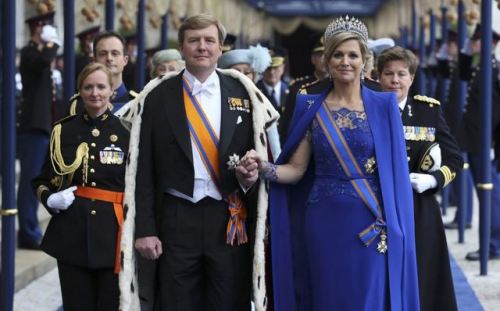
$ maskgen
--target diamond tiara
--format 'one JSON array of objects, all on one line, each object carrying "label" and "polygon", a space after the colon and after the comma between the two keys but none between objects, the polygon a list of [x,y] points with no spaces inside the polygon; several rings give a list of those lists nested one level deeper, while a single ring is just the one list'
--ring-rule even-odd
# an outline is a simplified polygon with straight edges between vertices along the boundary
[{"label": "diamond tiara", "polygon": [[355,18],[350,18],[347,14],[345,18],[341,17],[336,19],[330,23],[326,29],[324,34],[325,42],[327,42],[334,36],[339,33],[345,32],[349,32],[354,33],[360,37],[365,43],[368,41],[368,32],[367,28],[364,23],[359,20]]}]

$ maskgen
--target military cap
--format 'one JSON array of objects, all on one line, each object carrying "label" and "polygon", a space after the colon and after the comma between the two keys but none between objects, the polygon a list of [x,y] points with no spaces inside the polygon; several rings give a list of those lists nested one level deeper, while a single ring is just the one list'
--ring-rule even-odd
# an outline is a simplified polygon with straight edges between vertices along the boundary
[{"label": "military cap", "polygon": [[84,40],[87,36],[88,37],[92,38],[100,32],[100,25],[95,25],[97,26],[92,26],[83,30],[76,34],[76,38],[77,36],[80,40]]},{"label": "military cap", "polygon": [[25,20],[25,24],[26,23],[30,25],[37,24],[52,24],[54,23],[54,19],[55,11],[51,11],[41,14],[37,14],[30,17]]},{"label": "military cap", "polygon": [[224,52],[226,52],[231,50],[234,48],[237,37],[234,35],[230,33],[227,33],[226,37],[223,43],[222,50]]},{"label": "military cap", "polygon": [[286,51],[282,48],[279,47],[269,48],[269,52],[271,56],[271,63],[269,67],[277,67],[282,65],[285,63]]}]

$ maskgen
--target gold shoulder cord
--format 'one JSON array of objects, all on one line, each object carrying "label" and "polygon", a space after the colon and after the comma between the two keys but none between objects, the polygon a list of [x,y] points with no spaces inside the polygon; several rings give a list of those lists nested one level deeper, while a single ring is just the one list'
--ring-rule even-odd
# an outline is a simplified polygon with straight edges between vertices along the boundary
[{"label": "gold shoulder cord", "polygon": [[88,145],[85,141],[79,145],[76,151],[76,156],[74,161],[69,165],[64,163],[64,159],[61,152],[60,140],[61,128],[62,128],[61,124],[57,124],[54,128],[52,132],[50,143],[50,148],[51,160],[53,168],[56,174],[61,175],[73,174],[83,163],[83,182],[86,183],[87,182],[89,149]]}]

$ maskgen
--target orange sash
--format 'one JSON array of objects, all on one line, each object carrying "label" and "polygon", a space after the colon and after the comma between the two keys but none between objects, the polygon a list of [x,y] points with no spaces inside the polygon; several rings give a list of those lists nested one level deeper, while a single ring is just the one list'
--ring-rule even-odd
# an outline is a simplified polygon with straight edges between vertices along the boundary
[{"label": "orange sash", "polygon": [[[187,80],[183,78],[183,98],[191,137],[208,172],[220,191],[219,158],[219,154],[218,150],[219,144],[219,139],[212,126],[203,109],[191,92],[191,88]],[[228,222],[227,231],[227,243],[233,245],[236,238],[238,244],[245,244],[248,240],[245,228],[245,222],[247,214],[246,209],[238,191],[229,195],[227,199],[229,206],[230,217]]]},{"label": "orange sash", "polygon": [[117,220],[118,226],[116,249],[114,271],[117,275],[120,271],[121,247],[121,240],[122,228],[124,219],[123,212],[123,202],[124,192],[118,192],[96,188],[88,187],[84,187],[78,186],[76,191],[74,192],[76,196],[89,199],[93,199],[106,202],[113,203],[114,212]]}]

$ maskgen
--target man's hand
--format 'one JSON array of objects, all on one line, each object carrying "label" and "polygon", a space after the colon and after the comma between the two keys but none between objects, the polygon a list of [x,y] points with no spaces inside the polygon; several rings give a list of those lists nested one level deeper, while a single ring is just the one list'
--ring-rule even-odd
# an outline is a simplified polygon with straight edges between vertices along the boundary
[{"label": "man's hand", "polygon": [[240,161],[239,165],[235,169],[236,178],[237,178],[241,186],[247,189],[251,187],[257,180],[259,176],[258,168],[258,164],[257,160],[259,156],[254,150],[249,150],[245,155]]},{"label": "man's hand", "polygon": [[160,240],[157,236],[147,236],[149,237],[144,237],[136,239],[135,243],[135,247],[140,254],[144,257],[151,260],[156,260],[161,256],[162,252],[162,244]]}]

